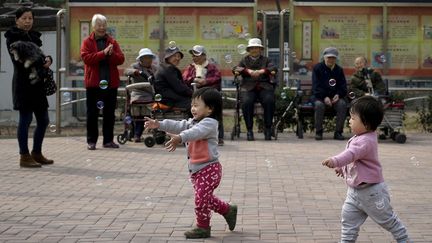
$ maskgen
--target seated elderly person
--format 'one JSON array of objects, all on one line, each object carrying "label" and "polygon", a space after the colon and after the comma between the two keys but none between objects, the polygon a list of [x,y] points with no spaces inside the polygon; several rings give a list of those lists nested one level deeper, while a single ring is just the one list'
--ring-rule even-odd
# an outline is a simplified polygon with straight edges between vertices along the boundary
[{"label": "seated elderly person", "polygon": [[192,92],[193,93],[191,88],[183,82],[182,74],[178,67],[177,67],[184,55],[177,47],[174,48],[168,48],[165,50],[164,61],[165,62],[161,63],[155,76],[155,81],[154,85],[155,93],[161,95],[162,97],[161,103],[167,105],[171,107],[182,108],[190,112]]},{"label": "seated elderly person", "polygon": [[[125,69],[124,74],[128,76],[132,77],[132,83],[149,82],[154,84],[154,74],[156,73],[157,67],[153,63],[153,61],[156,57],[149,48],[142,48],[139,53],[136,59],[137,62],[132,64],[130,68]],[[147,90],[133,89],[130,93],[130,98],[131,102],[141,101],[145,101],[152,98],[152,91],[150,94]],[[141,142],[141,137],[144,130],[144,121],[138,120],[134,120],[134,142]]]},{"label": "seated elderly person", "polygon": [[251,38],[246,49],[248,53],[233,70],[235,74],[240,74],[243,79],[240,86],[242,99],[242,109],[247,131],[247,141],[254,141],[253,126],[254,110],[255,102],[259,101],[264,109],[264,132],[265,140],[271,140],[271,130],[275,108],[275,85],[272,81],[272,77],[277,72],[277,68],[271,63],[270,59],[262,54],[264,48],[259,38]]},{"label": "seated elderly person", "polygon": [[317,140],[323,140],[323,124],[325,112],[326,109],[331,108],[335,110],[336,114],[336,123],[334,135],[334,139],[339,140],[344,140],[343,132],[343,128],[346,116],[347,108],[346,100],[344,100],[347,94],[347,84],[343,70],[336,62],[338,55],[338,50],[333,47],[327,47],[323,53],[323,61],[314,66],[312,74],[312,92],[315,99],[314,107],[315,111],[315,129],[316,133],[315,138]]},{"label": "seated elderly person", "polygon": [[[217,67],[214,63],[208,61],[207,57],[207,53],[204,47],[200,45],[196,45],[188,51],[192,57],[193,63],[187,66],[183,72],[183,80],[189,85],[196,84],[197,89],[204,87],[212,87],[221,92],[221,73]],[[224,143],[223,137],[224,139],[223,119],[220,119],[218,126],[218,143],[221,147]]]},{"label": "seated elderly person", "polygon": [[367,59],[362,56],[355,59],[355,67],[356,71],[352,76],[349,90],[354,93],[354,97],[350,95],[350,98],[357,98],[366,95],[384,95],[386,92],[386,87],[384,83],[380,74],[371,68],[367,66]]}]

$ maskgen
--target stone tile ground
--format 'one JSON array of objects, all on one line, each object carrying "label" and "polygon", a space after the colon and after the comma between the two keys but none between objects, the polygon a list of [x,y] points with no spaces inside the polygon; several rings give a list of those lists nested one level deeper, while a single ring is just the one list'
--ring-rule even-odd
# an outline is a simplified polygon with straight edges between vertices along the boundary
[{"label": "stone tile ground", "polygon": [[[233,233],[228,230],[223,218],[219,215],[214,215],[212,221],[212,238],[204,240],[185,240],[182,233],[194,225],[193,194],[186,168],[184,147],[168,154],[161,145],[149,149],[142,144],[128,143],[117,150],[99,148],[95,151],[86,150],[85,137],[48,137],[44,144],[44,153],[55,160],[55,164],[38,169],[23,169],[18,166],[17,140],[13,139],[0,139],[0,242],[278,242],[321,243],[338,241],[340,229],[340,210],[345,196],[346,188],[343,181],[335,176],[333,171],[320,165],[321,160],[344,149],[345,142],[331,140],[315,141],[309,133],[301,141],[290,133],[281,135],[278,141],[264,141],[261,134],[256,135],[258,141],[248,142],[241,138],[235,141],[226,141],[226,145],[220,148],[224,174],[222,182],[216,193],[222,198],[239,205],[238,225]],[[382,141],[379,149],[386,181],[390,187],[392,203],[396,211],[407,226],[412,239],[416,242],[432,242],[432,136],[425,134],[408,134],[407,144],[397,144],[390,140]],[[389,234],[368,219],[362,228],[358,242],[394,242]]]}]

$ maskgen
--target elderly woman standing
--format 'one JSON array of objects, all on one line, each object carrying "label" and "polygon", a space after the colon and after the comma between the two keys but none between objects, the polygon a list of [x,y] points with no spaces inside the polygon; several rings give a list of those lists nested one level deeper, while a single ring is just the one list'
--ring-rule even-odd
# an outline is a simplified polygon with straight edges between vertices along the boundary
[{"label": "elderly woman standing", "polygon": [[[52,164],[53,160],[48,159],[42,155],[42,145],[46,130],[49,123],[48,110],[48,103],[45,92],[43,82],[38,82],[31,84],[29,76],[30,69],[25,68],[23,63],[15,60],[10,52],[14,68],[13,81],[12,79],[13,105],[14,109],[19,111],[19,120],[17,132],[17,136],[18,140],[20,157],[20,166],[31,168],[40,167],[43,165]],[[30,8],[23,7],[16,10],[16,26],[12,27],[5,33],[6,45],[9,51],[11,44],[17,41],[27,41],[32,42],[38,46],[42,46],[41,33],[32,30],[34,14]],[[36,120],[36,126],[33,138],[33,151],[29,154],[28,141],[28,131],[33,117],[34,113]]]},{"label": "elderly woman standing", "polygon": [[119,148],[119,146],[113,142],[114,132],[115,110],[117,99],[117,92],[120,81],[119,72],[117,66],[123,64],[125,58],[116,40],[107,34],[107,20],[105,16],[99,14],[95,14],[92,19],[93,32],[83,42],[81,48],[81,57],[85,65],[85,78],[87,114],[87,136],[88,150],[95,150],[98,137],[98,119],[99,109],[103,108],[103,148]]},{"label": "elderly woman standing", "polygon": [[154,88],[156,93],[162,95],[161,103],[173,107],[182,108],[188,111],[190,111],[191,104],[192,90],[189,86],[187,86],[183,80],[181,71],[177,67],[184,55],[177,47],[173,48],[166,48],[164,58],[164,63],[161,63],[155,77],[155,81]]},{"label": "elderly woman standing", "polygon": [[263,107],[264,111],[264,130],[265,140],[271,140],[271,130],[274,112],[275,110],[275,85],[272,81],[271,76],[277,72],[277,68],[273,65],[269,59],[262,54],[263,47],[260,39],[256,38],[253,38],[249,40],[247,48],[248,54],[240,62],[238,66],[234,68],[235,73],[238,73],[242,76],[243,80],[240,87],[242,94],[242,109],[247,131],[247,140],[251,141],[254,140],[253,127],[254,106],[255,102],[259,100]]}]

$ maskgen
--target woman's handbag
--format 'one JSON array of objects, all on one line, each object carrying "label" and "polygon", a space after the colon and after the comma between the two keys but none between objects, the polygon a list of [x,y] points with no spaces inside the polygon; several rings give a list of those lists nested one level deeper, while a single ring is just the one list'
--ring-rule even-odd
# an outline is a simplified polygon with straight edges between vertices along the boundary
[{"label": "woman's handbag", "polygon": [[56,93],[57,89],[56,83],[53,76],[53,71],[49,69],[47,77],[44,81],[44,87],[46,95],[47,96],[54,95],[52,94]]}]

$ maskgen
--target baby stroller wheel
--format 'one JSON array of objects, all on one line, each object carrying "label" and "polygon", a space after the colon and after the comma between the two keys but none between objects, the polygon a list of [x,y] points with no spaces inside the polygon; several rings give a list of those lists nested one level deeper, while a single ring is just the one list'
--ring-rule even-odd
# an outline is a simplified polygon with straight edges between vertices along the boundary
[{"label": "baby stroller wheel", "polygon": [[126,143],[128,139],[127,136],[126,136],[123,134],[119,134],[117,137],[117,139],[118,143],[123,145],[124,144]]},{"label": "baby stroller wheel", "polygon": [[154,137],[156,144],[163,144],[165,142],[166,138],[166,133],[162,131],[157,131],[154,135]]},{"label": "baby stroller wheel", "polygon": [[400,133],[395,136],[395,141],[398,143],[402,144],[406,142],[406,135],[402,133]]},{"label": "baby stroller wheel", "polygon": [[156,142],[154,138],[152,137],[146,137],[144,140],[144,144],[148,147],[152,147],[154,146]]},{"label": "baby stroller wheel", "polygon": [[390,136],[392,140],[396,141],[396,136],[399,135],[399,132],[391,132]]}]

